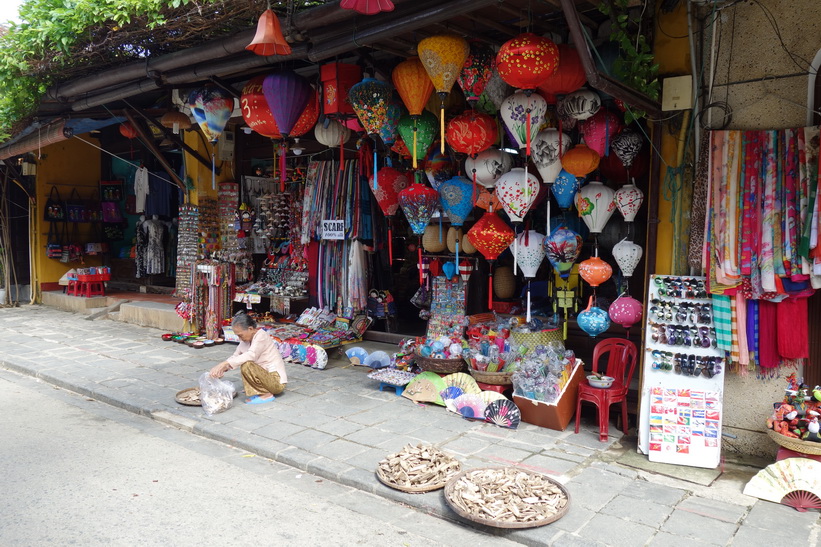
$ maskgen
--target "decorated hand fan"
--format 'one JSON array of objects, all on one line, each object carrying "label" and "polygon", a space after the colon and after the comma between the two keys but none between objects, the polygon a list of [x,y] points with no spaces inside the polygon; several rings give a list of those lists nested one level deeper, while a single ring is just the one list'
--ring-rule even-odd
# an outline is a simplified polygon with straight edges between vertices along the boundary
[{"label": "decorated hand fan", "polygon": [[282,342],[278,347],[281,356],[285,361],[289,361],[291,356],[291,344],[287,342]]},{"label": "decorated hand fan", "polygon": [[314,367],[316,360],[317,356],[316,347],[312,344],[306,345],[306,358],[302,364],[306,366]]},{"label": "decorated hand fan", "polygon": [[490,402],[487,406],[484,412],[485,419],[492,424],[511,429],[516,429],[521,421],[521,412],[514,402],[507,399],[502,399]]},{"label": "decorated hand fan", "polygon": [[305,345],[296,343],[292,345],[291,352],[291,357],[293,362],[300,364],[304,364],[307,359],[307,349]]},{"label": "decorated hand fan", "polygon": [[353,347],[345,351],[346,356],[349,358],[350,362],[354,365],[363,365],[365,360],[368,356],[368,351],[361,347]]},{"label": "decorated hand fan", "polygon": [[483,401],[488,404],[494,401],[501,400],[506,400],[506,397],[502,394],[495,391],[486,390],[488,391],[482,390],[480,394]]},{"label": "decorated hand fan", "polygon": [[387,353],[383,351],[374,351],[365,359],[364,364],[366,366],[377,369],[386,367],[390,365],[391,359]]},{"label": "decorated hand fan", "polygon": [[416,376],[404,389],[402,396],[416,402],[431,402],[442,406],[446,405],[439,394],[448,387],[439,375],[431,371],[425,371]]},{"label": "decorated hand fan", "polygon": [[455,405],[458,411],[464,418],[471,419],[484,419],[484,414],[486,405],[479,394],[470,394],[466,393],[458,397],[454,402]]},{"label": "decorated hand fan", "polygon": [[807,458],[789,458],[774,463],[757,473],[745,486],[743,494],[793,507],[799,511],[805,512],[807,508],[816,509],[821,508],[821,463]]},{"label": "decorated hand fan", "polygon": [[466,373],[453,373],[443,378],[443,380],[447,386],[453,386],[461,388],[465,394],[477,394],[481,393],[481,390],[473,377]]},{"label": "decorated hand fan", "polygon": [[460,396],[464,394],[463,390],[459,387],[454,386],[450,386],[443,390],[440,394],[445,404],[446,409],[450,411],[455,413],[459,413],[455,405],[455,400]]},{"label": "decorated hand fan", "polygon": [[321,370],[325,368],[328,362],[328,356],[326,350],[318,345],[314,345],[315,351],[315,361],[311,364],[312,368]]}]

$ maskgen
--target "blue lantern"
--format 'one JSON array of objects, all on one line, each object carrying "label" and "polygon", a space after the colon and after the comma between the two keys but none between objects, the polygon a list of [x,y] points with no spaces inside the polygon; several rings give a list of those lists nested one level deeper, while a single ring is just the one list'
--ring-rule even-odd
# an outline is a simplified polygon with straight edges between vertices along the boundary
[{"label": "blue lantern", "polygon": [[440,195],[440,201],[453,226],[462,226],[466,218],[474,208],[478,194],[476,185],[464,177],[455,176],[440,185],[438,190]]},{"label": "blue lantern", "polygon": [[611,321],[607,312],[601,308],[593,306],[593,298],[591,295],[587,309],[579,313],[577,317],[577,322],[580,328],[590,335],[591,337],[595,337],[604,332],[610,327]]},{"label": "blue lantern", "polygon": [[552,191],[561,210],[569,210],[573,205],[575,196],[580,187],[580,180],[574,175],[562,169],[560,173],[556,178],[552,187]]}]

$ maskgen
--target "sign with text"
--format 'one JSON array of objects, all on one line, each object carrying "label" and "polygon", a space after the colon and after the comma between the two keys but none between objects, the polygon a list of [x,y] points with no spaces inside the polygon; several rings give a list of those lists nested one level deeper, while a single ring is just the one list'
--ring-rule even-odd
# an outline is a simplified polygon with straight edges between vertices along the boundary
[{"label": "sign with text", "polygon": [[321,225],[322,240],[341,240],[345,239],[345,220],[332,220],[323,220]]}]

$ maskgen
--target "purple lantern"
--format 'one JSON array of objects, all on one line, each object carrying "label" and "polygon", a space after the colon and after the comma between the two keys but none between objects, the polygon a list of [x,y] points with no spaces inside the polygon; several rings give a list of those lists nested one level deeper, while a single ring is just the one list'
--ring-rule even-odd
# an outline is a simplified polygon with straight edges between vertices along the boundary
[{"label": "purple lantern", "polygon": [[263,93],[279,130],[280,134],[287,138],[290,132],[305,109],[312,95],[312,88],[308,80],[292,71],[284,70],[266,76],[263,82]]}]

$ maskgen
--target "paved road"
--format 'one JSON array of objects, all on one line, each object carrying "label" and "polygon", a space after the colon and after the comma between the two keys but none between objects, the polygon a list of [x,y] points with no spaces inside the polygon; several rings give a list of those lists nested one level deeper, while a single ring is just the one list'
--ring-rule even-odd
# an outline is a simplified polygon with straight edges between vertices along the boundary
[{"label": "paved road", "polygon": [[3,485],[0,500],[0,546],[56,544],[104,545],[273,545],[282,541],[302,545],[361,545],[512,544],[504,539],[487,536],[377,497],[161,424],[156,422],[13,373],[0,370],[0,438],[0,474]]}]

